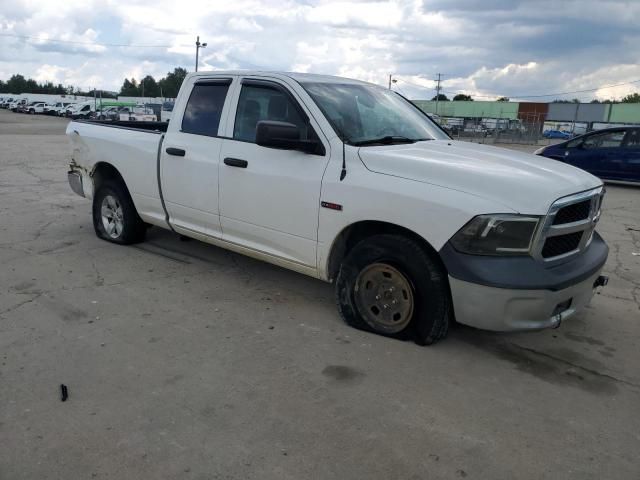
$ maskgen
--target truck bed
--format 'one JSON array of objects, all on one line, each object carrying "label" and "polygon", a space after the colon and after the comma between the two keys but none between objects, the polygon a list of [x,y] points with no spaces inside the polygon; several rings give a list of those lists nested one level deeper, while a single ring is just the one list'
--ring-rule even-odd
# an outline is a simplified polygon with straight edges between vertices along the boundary
[{"label": "truck bed", "polygon": [[120,175],[127,180],[126,184],[133,201],[139,212],[147,212],[142,215],[144,220],[151,222],[155,219],[160,222],[164,222],[164,211],[161,203],[158,177],[160,172],[159,155],[162,140],[168,124],[159,122],[74,120],[67,125],[67,132],[72,144],[72,169],[83,173],[83,183],[84,195],[90,198],[94,197],[92,174],[101,164],[108,164],[115,168]]}]

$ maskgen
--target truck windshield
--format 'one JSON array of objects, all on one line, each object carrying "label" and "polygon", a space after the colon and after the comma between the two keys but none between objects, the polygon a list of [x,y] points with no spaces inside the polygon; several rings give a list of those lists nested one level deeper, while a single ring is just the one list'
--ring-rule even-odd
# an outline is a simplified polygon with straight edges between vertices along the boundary
[{"label": "truck windshield", "polygon": [[322,111],[338,134],[347,143],[359,146],[401,143],[413,143],[419,141],[439,139],[448,139],[447,135],[425,115],[401,96],[390,90],[372,85],[345,83],[303,82],[301,84]]}]

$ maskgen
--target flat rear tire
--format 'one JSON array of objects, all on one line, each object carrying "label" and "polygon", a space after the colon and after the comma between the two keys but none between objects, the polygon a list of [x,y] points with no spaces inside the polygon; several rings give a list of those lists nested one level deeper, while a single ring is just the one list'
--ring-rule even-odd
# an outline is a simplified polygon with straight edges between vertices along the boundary
[{"label": "flat rear tire", "polygon": [[98,237],[109,242],[120,244],[131,244],[143,241],[145,237],[146,227],[136,210],[128,190],[121,181],[107,180],[99,187],[94,196],[92,208],[94,230]]}]

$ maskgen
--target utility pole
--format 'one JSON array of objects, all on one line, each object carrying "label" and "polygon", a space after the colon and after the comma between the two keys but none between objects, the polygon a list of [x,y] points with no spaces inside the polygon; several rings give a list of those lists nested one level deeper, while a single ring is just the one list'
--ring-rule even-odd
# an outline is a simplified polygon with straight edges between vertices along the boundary
[{"label": "utility pole", "polygon": [[438,113],[438,109],[440,92],[441,76],[443,74],[439,73],[438,72],[436,82],[437,80],[436,93],[436,107],[435,112],[437,116]]},{"label": "utility pole", "polygon": [[392,76],[392,74],[389,74],[389,76],[388,89],[391,90],[392,83],[397,83],[397,79],[393,79]]},{"label": "utility pole", "polygon": [[200,43],[200,40],[198,35],[195,43],[196,47],[196,55],[195,70],[197,73],[198,69],[198,65],[199,49],[201,48],[205,48],[207,45],[207,43]]}]

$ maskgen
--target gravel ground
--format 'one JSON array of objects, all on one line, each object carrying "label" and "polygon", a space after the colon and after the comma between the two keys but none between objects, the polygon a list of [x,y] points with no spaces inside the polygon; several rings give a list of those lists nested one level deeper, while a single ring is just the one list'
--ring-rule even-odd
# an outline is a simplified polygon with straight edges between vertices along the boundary
[{"label": "gravel ground", "polygon": [[[640,469],[640,255],[640,209],[640,189],[609,187],[600,231],[612,249],[606,269],[611,281],[584,313],[564,323],[560,329],[522,334],[494,334],[457,326],[443,343],[427,348],[355,331],[342,324],[334,307],[331,285],[194,241],[182,242],[174,234],[154,227],[143,245],[123,247],[97,240],[92,230],[89,202],[72,194],[65,180],[69,154],[64,119],[13,114],[2,109],[0,117],[0,479],[8,479],[372,479],[639,479]],[[59,384],[69,387],[69,400],[60,402]]]}]

